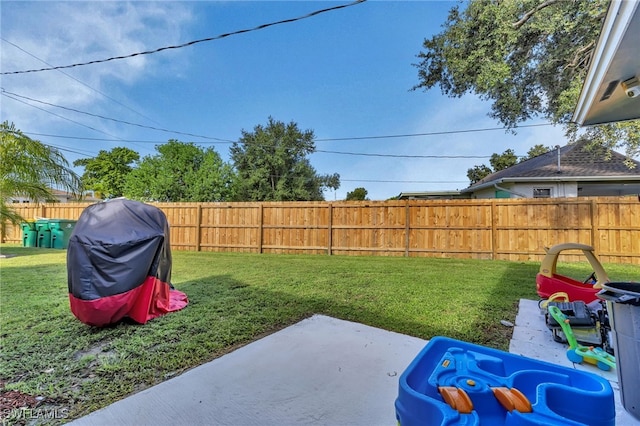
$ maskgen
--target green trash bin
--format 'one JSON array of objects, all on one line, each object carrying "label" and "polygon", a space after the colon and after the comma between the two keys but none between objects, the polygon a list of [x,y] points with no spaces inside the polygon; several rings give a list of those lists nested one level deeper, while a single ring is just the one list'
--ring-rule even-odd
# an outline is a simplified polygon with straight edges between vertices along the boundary
[{"label": "green trash bin", "polygon": [[61,219],[49,219],[49,227],[51,231],[51,247],[55,249],[67,249],[70,237],[77,221],[73,220]]},{"label": "green trash bin", "polygon": [[51,231],[49,227],[49,219],[39,219],[35,221],[35,225],[37,232],[37,247],[44,248],[51,248]]},{"label": "green trash bin", "polygon": [[37,247],[37,232],[34,220],[28,221],[20,223],[22,231],[22,237],[23,247]]}]

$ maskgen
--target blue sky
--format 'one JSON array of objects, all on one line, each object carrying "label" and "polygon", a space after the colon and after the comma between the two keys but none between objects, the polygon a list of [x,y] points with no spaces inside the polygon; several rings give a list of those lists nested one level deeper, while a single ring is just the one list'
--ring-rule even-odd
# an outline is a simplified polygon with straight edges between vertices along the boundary
[{"label": "blue sky", "polygon": [[[453,190],[468,187],[467,169],[477,164],[488,164],[488,157],[512,147],[519,156],[535,144],[566,145],[561,128],[546,126],[520,129],[516,135],[502,130],[474,132],[454,132],[501,127],[486,115],[491,105],[471,95],[453,99],[443,96],[438,88],[426,92],[410,90],[418,82],[415,64],[424,39],[439,32],[449,9],[458,3],[447,1],[371,1],[294,22],[185,47],[127,59],[52,71],[1,75],[0,120],[7,120],[33,138],[60,148],[70,162],[124,145],[145,156],[155,154],[155,145],[174,139],[213,147],[228,161],[230,144],[215,139],[237,141],[242,131],[267,122],[269,116],[284,122],[295,121],[302,130],[314,130],[317,152],[308,157],[319,174],[340,173],[342,184],[338,190],[324,192],[327,200],[341,200],[356,187],[364,187],[372,200],[384,200],[403,192]],[[45,68],[97,60],[175,45],[299,16],[350,1],[296,2],[265,1],[127,2],[1,1],[1,67],[3,72]],[[457,156],[473,158],[404,158],[396,156]],[[410,135],[453,131],[447,134],[383,138],[378,136]],[[115,120],[173,131],[169,132],[124,124]],[[108,120],[68,110],[71,109],[114,119]]]}]

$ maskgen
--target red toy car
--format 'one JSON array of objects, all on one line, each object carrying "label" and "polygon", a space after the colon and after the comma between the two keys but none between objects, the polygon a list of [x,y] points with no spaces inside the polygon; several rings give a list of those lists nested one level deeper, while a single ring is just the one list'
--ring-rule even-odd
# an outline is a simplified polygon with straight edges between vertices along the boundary
[{"label": "red toy car", "polygon": [[[536,286],[538,295],[542,298],[546,299],[553,294],[557,292],[562,292],[567,293],[570,301],[575,301],[579,300],[583,301],[587,304],[597,299],[596,293],[601,290],[602,284],[610,282],[609,278],[594,253],[594,248],[588,245],[573,243],[566,243],[556,245],[550,248],[545,248],[546,255],[542,262],[539,272],[536,276]],[[568,250],[577,250],[582,252],[589,262],[593,270],[592,274],[582,282],[569,277],[557,274],[556,269],[558,257],[562,251]]]}]

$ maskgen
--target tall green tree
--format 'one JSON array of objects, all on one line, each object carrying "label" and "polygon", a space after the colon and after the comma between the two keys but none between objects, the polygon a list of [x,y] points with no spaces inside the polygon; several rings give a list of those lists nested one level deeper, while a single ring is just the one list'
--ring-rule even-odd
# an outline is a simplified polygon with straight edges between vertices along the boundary
[{"label": "tall green tree", "polygon": [[367,195],[368,195],[368,191],[363,187],[359,187],[350,192],[347,192],[346,197],[346,201],[363,201],[368,200]]},{"label": "tall green tree", "polygon": [[491,167],[484,165],[477,165],[467,170],[467,176],[470,180],[470,184],[473,184],[481,180],[492,173],[508,168],[518,163],[518,158],[512,149],[507,149],[501,154],[493,153],[489,160]]},{"label": "tall green tree", "polygon": [[157,154],[146,156],[141,160],[125,178],[124,195],[130,198],[146,201],[171,202],[202,202],[225,201],[232,199],[234,188],[234,173],[231,166],[223,161],[218,153],[212,148],[204,149],[192,143],[185,143],[175,140],[171,140],[164,144],[156,146]]},{"label": "tall green tree", "polygon": [[267,126],[255,125],[253,132],[242,131],[242,137],[230,147],[231,158],[238,175],[238,191],[236,195],[238,201],[286,201],[309,200],[324,200],[323,191],[328,188],[337,189],[340,185],[339,174],[318,175],[306,157],[315,151],[314,135],[312,130],[301,131],[295,122],[286,124],[269,117]]},{"label": "tall green tree", "polygon": [[469,180],[471,185],[480,181],[493,172],[491,168],[483,164],[484,165],[476,165],[471,168],[467,170],[467,176]]},{"label": "tall green tree", "polygon": [[26,197],[36,201],[56,201],[51,189],[62,190],[80,195],[82,190],[79,176],[70,168],[68,162],[60,151],[39,141],[30,138],[17,129],[14,124],[6,121],[0,124],[0,221],[3,235],[7,221],[15,224],[24,219],[11,208],[10,198],[20,196]]},{"label": "tall green tree", "polygon": [[515,153],[512,149],[507,149],[501,154],[493,153],[489,161],[492,167],[494,172],[500,171],[508,168],[518,163],[518,158]]},{"label": "tall green tree", "polygon": [[203,156],[201,165],[190,178],[189,186],[190,188],[189,195],[192,201],[207,201],[211,202],[232,201],[235,197],[236,175],[231,164],[224,162],[219,154],[210,148],[203,151]]},{"label": "tall green tree", "polygon": [[121,197],[123,194],[126,176],[131,172],[133,164],[141,158],[138,153],[126,147],[116,147],[109,151],[100,150],[97,156],[93,158],[85,158],[79,159],[73,162],[74,167],[80,166],[84,167],[84,172],[81,178],[84,188],[88,190],[93,190],[100,199]]},{"label": "tall green tree", "polygon": [[525,161],[531,158],[533,158],[551,151],[554,147],[546,146],[541,144],[537,144],[530,148],[527,153],[527,156],[520,159],[519,162]]},{"label": "tall green tree", "polygon": [[518,159],[515,153],[512,149],[507,149],[501,154],[493,153],[489,160],[491,167],[484,165],[477,165],[467,170],[467,176],[469,179],[471,185],[483,179],[492,173],[509,168],[519,163],[550,151],[552,148],[538,143],[528,150],[527,155]]},{"label": "tall green tree", "polygon": [[[458,97],[469,93],[491,102],[490,116],[502,123],[506,128],[513,129],[519,124],[535,117],[542,117],[554,123],[563,125],[569,137],[575,139],[581,134],[571,120],[607,10],[608,0],[575,1],[553,0],[515,0],[509,1],[472,0],[451,8],[442,32],[423,41],[423,49],[418,55],[418,84],[413,88],[427,90],[439,85],[444,95]],[[610,148],[623,147],[631,158],[640,152],[640,120],[591,127],[582,132],[595,143]]]}]

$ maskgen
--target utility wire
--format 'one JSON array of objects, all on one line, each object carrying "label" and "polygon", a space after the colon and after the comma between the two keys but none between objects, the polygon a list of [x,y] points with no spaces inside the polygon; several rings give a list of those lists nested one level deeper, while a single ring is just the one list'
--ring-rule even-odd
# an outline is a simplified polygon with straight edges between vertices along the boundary
[{"label": "utility wire", "polygon": [[[11,99],[24,104],[33,108],[38,109],[54,116],[78,125],[114,138],[115,139],[109,140],[112,142],[125,142],[122,139],[103,131],[90,126],[68,118],[47,110],[31,104],[21,99],[12,96],[3,91],[2,90],[1,94]],[[146,147],[142,146],[140,148],[146,149]]]},{"label": "utility wire", "polygon": [[[391,183],[414,184],[446,184],[467,183],[467,181],[446,180],[438,181],[425,181],[403,180],[382,180],[360,179],[347,179],[341,178],[340,181],[343,182],[357,182],[380,183]],[[62,151],[69,152],[85,156],[92,155],[92,153],[84,152],[79,151],[51,144],[44,144]]]},{"label": "utility wire", "polygon": [[318,150],[314,151],[319,153],[338,154],[342,155],[365,156],[377,157],[396,158],[417,158],[452,159],[482,159],[491,158],[491,156],[479,156],[457,155],[418,155],[386,154],[368,153],[346,152],[338,151]]},{"label": "utility wire", "polygon": [[[167,142],[165,141],[140,140],[120,139],[116,140],[112,139],[100,138],[96,138],[73,136],[55,135],[51,134],[39,133],[31,132],[23,131],[32,135],[66,139],[84,140],[91,141],[120,142],[142,143],[149,144],[163,144]],[[227,144],[229,142],[211,142],[214,143],[223,143]],[[206,144],[201,142],[197,142],[200,144]]]},{"label": "utility wire", "polygon": [[[341,155],[362,156],[394,158],[419,158],[446,159],[485,159],[492,157],[489,155],[430,155],[408,154],[386,154],[372,153],[350,152],[341,151],[321,150],[316,149],[313,153],[321,153]],[[24,132],[32,135],[57,138],[92,141],[96,141],[117,142],[111,139],[82,137],[58,135],[30,132]],[[167,141],[141,140],[132,140],[122,139],[118,142],[125,142],[149,144],[163,144]],[[227,144],[236,142],[229,141],[227,142],[195,142],[198,144],[204,145],[220,143]],[[464,130],[462,131],[452,131],[449,133],[456,133],[460,132],[465,133],[470,130]],[[516,155],[516,157],[526,157],[526,155]],[[394,135],[385,137],[396,137]]]},{"label": "utility wire", "polygon": [[59,115],[40,107],[30,104],[26,102],[21,99],[14,97],[8,94],[3,91],[2,94],[10,99],[17,101],[33,108],[35,108],[67,121],[106,135],[116,139],[116,140],[121,141],[120,139],[115,136],[95,128],[73,120],[63,116]]},{"label": "utility wire", "polygon": [[189,133],[174,131],[168,129],[153,127],[112,118],[79,110],[72,108],[62,106],[39,100],[9,92],[2,88],[0,88],[2,95],[9,95],[46,105],[94,117],[119,123],[148,129],[170,133],[215,140],[230,143],[234,142],[233,141],[216,138]]},{"label": "utility wire", "polygon": [[[372,139],[384,139],[395,138],[410,137],[425,136],[444,135],[464,133],[473,133],[500,130],[504,130],[504,127],[494,127],[490,128],[470,129],[464,130],[442,131],[435,132],[419,133],[409,134],[389,135],[367,136],[353,137],[331,138],[314,139],[318,142],[331,141],[363,140]],[[517,126],[517,128],[544,127],[542,126],[555,126],[551,123],[542,123],[538,124],[534,124]]]},{"label": "utility wire", "polygon": [[433,183],[465,183],[469,181],[416,181],[394,180],[378,180],[356,179],[342,179],[341,177],[340,182],[359,182],[382,183],[414,183],[418,184]]},{"label": "utility wire", "polygon": [[[232,140],[208,136],[155,127],[130,122],[83,111],[72,108],[54,104],[14,93],[0,87],[0,94],[10,97],[12,96],[58,108],[94,117],[119,123],[158,131],[195,137],[212,140],[217,142],[209,142],[199,141],[200,144],[226,144],[239,142]],[[505,129],[502,127],[491,127],[487,128],[456,130],[408,134],[386,135],[361,136],[353,137],[327,138],[315,138],[314,142],[365,140],[403,138],[425,136],[432,136],[456,134],[474,133],[501,130]],[[380,154],[367,154],[332,151],[315,150],[319,152],[352,155],[389,156]],[[554,123],[537,123],[539,124],[522,125],[518,128],[527,128],[549,126],[554,126]],[[163,143],[165,142],[147,141],[130,141],[128,142],[151,143]],[[477,157],[458,157],[452,156],[449,158],[475,158]],[[44,135],[63,138],[66,136]],[[486,158],[486,156],[479,156],[478,158]],[[100,139],[91,139],[94,140],[102,140]],[[118,139],[122,141],[127,140]],[[439,156],[437,158],[444,158]]]},{"label": "utility wire", "polygon": [[261,30],[269,27],[287,23],[291,23],[305,19],[328,12],[353,6],[364,2],[367,0],[357,0],[351,3],[336,6],[315,11],[299,17],[286,19],[259,25],[255,27],[247,29],[243,29],[215,36],[192,41],[182,44],[163,47],[153,50],[146,51],[120,56],[112,57],[104,59],[72,64],[68,65],[18,71],[1,72],[0,75],[18,74],[31,73],[77,67],[82,66],[135,57],[135,56],[148,55],[171,49],[178,49],[201,43],[222,39],[231,36]]},{"label": "utility wire", "polygon": [[[101,91],[92,87],[78,79],[67,73],[63,71],[59,70],[57,71],[71,79],[106,98],[117,104],[154,123],[161,124],[150,118],[126,105],[113,98]],[[40,58],[27,51],[14,43],[9,41],[4,38],[0,37],[0,40],[4,41],[4,42],[13,46],[19,50],[43,63],[51,67],[53,66]]]},{"label": "utility wire", "polygon": [[[338,141],[363,140],[402,138],[425,136],[432,136],[471,133],[491,131],[504,130],[503,127],[486,128],[455,130],[432,132],[407,134],[363,136],[353,137],[327,138],[316,138],[313,142]],[[218,142],[199,141],[196,143],[203,144],[225,144],[236,143],[237,141],[208,136],[191,134],[173,130],[150,128],[156,130],[161,130],[178,134],[183,134],[217,141]],[[109,139],[89,138],[85,138],[69,136],[45,134],[31,133],[37,135],[73,139],[81,139],[101,141],[110,141]],[[130,123],[111,118],[105,117],[52,104],[48,104],[50,105],[101,118],[126,124]],[[551,123],[541,123],[537,124],[525,125],[518,126],[518,128],[526,128],[548,126],[555,126]],[[134,140],[121,140],[125,142],[152,143],[163,143],[166,141]],[[356,153],[316,150],[316,152],[337,153],[352,155],[361,155]],[[138,124],[132,124],[141,127],[146,127]],[[30,99],[19,95],[15,95],[23,98]],[[43,101],[34,100],[34,101],[44,103]],[[486,158],[486,156],[481,156],[480,158]]]},{"label": "utility wire", "polygon": [[86,151],[82,152],[82,151],[75,150],[65,147],[55,145],[51,144],[42,144],[44,145],[52,147],[60,151],[64,151],[73,153],[78,154],[84,156],[93,156],[98,155],[92,152]]}]

